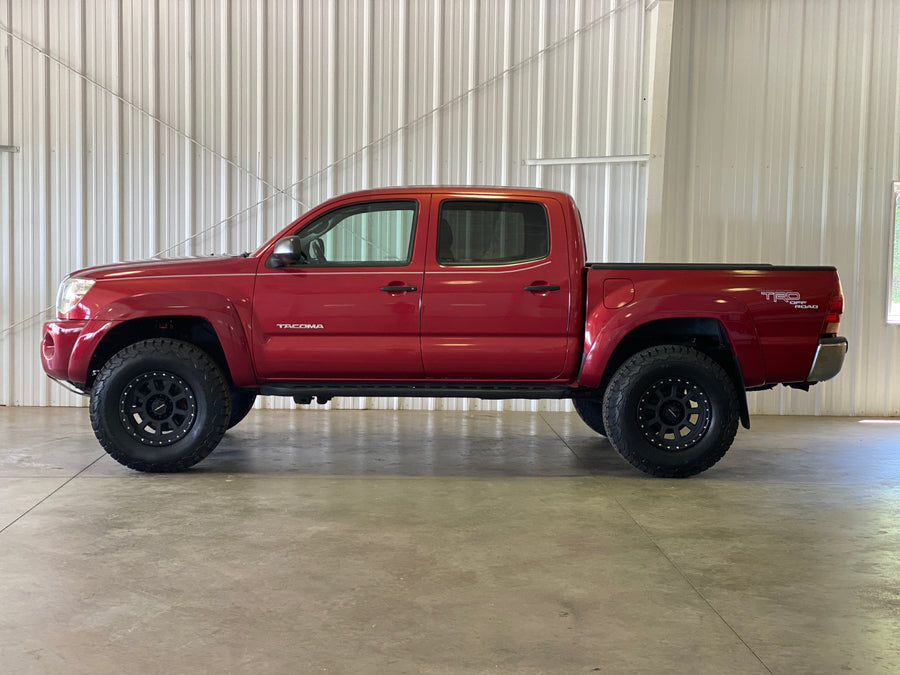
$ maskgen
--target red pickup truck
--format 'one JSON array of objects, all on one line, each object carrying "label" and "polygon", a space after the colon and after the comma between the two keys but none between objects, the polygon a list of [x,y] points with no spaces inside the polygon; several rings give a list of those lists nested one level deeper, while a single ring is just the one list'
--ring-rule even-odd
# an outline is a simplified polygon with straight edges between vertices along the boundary
[{"label": "red pickup truck", "polygon": [[119,264],[76,271],[61,283],[57,320],[44,325],[41,358],[47,374],[89,395],[92,426],[100,443],[117,461],[140,471],[179,471],[201,461],[250,410],[257,394],[293,396],[297,403],[324,402],[335,396],[420,396],[500,398],[570,398],[582,419],[636,468],[656,476],[681,477],[704,471],[721,458],[733,441],[739,421],[750,428],[745,392],[784,384],[805,389],[840,372],[848,342],[838,335],[843,299],[837,271],[831,267],[783,267],[767,265],[587,264],[580,215],[569,194],[518,188],[422,187],[371,190],[337,197],[304,214],[252,255]]}]

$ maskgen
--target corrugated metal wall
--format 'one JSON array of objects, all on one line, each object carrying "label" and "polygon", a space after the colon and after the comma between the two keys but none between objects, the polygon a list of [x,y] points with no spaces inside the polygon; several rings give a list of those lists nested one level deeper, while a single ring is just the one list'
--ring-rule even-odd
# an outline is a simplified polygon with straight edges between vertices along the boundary
[{"label": "corrugated metal wall", "polygon": [[[78,405],[84,402],[46,380],[37,362],[41,323],[50,316],[57,282],[71,269],[118,260],[253,249],[305,209],[341,192],[382,185],[451,183],[541,186],[571,191],[582,207],[591,259],[641,261],[644,241],[646,164],[630,163],[549,166],[524,164],[526,159],[635,155],[644,152],[645,16],[657,3],[640,0],[396,0],[343,0],[315,2],[196,1],[0,0],[0,145],[17,145],[21,152],[0,154],[0,257],[0,405]],[[445,407],[555,408],[558,403],[483,403],[437,402]],[[370,401],[355,399],[339,405],[436,405],[419,401]]]},{"label": "corrugated metal wall", "polygon": [[900,327],[885,324],[892,220],[892,181],[900,178],[900,4],[895,0],[685,0],[676,4],[671,71],[663,211],[667,219],[659,231],[648,231],[646,260],[834,264],[841,272],[847,308],[842,331],[851,341],[849,360],[839,377],[806,393],[782,389],[753,395],[753,410],[770,413],[900,415]]}]

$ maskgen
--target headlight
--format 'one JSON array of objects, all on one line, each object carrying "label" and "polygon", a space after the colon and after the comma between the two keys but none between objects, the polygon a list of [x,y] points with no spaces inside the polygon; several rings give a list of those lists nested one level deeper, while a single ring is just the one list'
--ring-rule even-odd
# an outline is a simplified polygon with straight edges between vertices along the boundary
[{"label": "headlight", "polygon": [[57,310],[60,317],[62,317],[78,305],[96,281],[92,279],[74,278],[66,278],[60,285],[57,298]]}]

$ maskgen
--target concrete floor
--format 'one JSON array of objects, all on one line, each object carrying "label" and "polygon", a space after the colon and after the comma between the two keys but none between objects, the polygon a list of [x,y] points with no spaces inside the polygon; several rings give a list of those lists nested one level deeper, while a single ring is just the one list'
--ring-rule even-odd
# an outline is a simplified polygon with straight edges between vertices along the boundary
[{"label": "concrete floor", "polygon": [[253,411],[207,460],[183,475],[142,475],[126,469],[105,456],[93,437],[85,409],[0,409],[0,671],[13,673],[276,672],[402,673],[535,672],[871,673],[900,671],[900,425],[863,424],[853,419],[756,417],[721,463],[689,480],[650,479],[633,470],[572,414]]}]

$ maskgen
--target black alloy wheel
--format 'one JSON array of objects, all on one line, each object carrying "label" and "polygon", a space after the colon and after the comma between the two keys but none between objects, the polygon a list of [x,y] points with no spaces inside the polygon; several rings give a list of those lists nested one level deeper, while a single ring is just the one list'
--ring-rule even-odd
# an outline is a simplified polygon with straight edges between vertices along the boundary
[{"label": "black alloy wheel", "polygon": [[603,421],[609,440],[623,458],[643,472],[659,477],[687,477],[704,471],[720,460],[735,439],[739,417],[739,405],[735,383],[727,372],[711,357],[693,348],[680,345],[661,345],[638,352],[625,361],[611,379],[603,400]]},{"label": "black alloy wheel", "polygon": [[693,381],[686,378],[670,378],[660,380],[649,387],[642,395],[638,403],[638,418],[641,431],[645,439],[660,449],[675,452],[688,449],[703,439],[709,428],[713,415],[712,407],[708,395]]},{"label": "black alloy wheel", "polygon": [[136,470],[154,472],[172,472],[184,470],[205,458],[217,445],[224,434],[231,415],[231,390],[223,372],[208,354],[193,344],[169,338],[155,338],[135,343],[120,350],[103,365],[92,387],[90,407],[91,420],[95,435],[108,454],[122,464]]},{"label": "black alloy wheel", "polygon": [[125,387],[120,398],[119,412],[123,425],[134,438],[145,444],[160,446],[169,445],[183,439],[192,428],[197,416],[197,407],[196,398],[193,391],[185,381],[172,373],[160,371],[139,374]]}]

